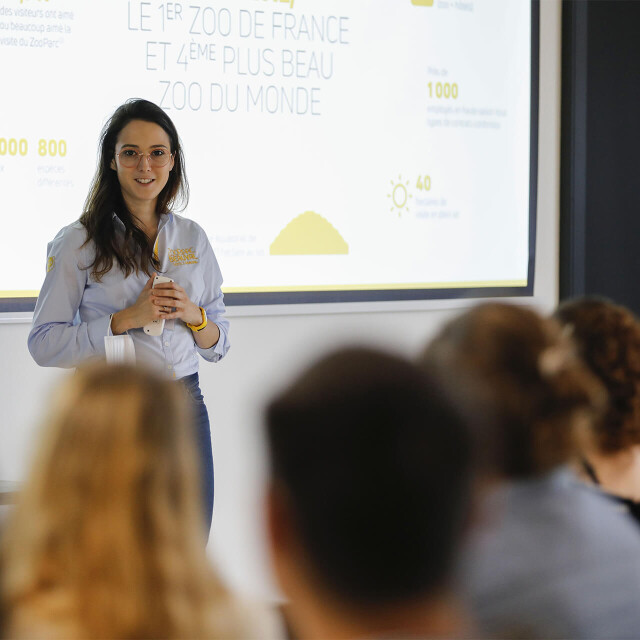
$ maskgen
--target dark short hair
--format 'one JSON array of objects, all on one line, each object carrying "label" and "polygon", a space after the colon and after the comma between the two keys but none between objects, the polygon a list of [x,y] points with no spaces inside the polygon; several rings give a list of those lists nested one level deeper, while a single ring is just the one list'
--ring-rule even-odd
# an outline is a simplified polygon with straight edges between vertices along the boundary
[{"label": "dark short hair", "polygon": [[609,398],[608,406],[601,418],[593,424],[597,444],[603,452],[611,453],[620,451],[640,443],[640,323],[631,311],[606,299],[597,297],[583,297],[563,302],[554,315],[562,324],[571,328],[571,334],[583,359],[607,390]]},{"label": "dark short hair", "polygon": [[574,353],[573,344],[554,320],[543,317],[532,309],[513,304],[483,303],[465,312],[447,323],[427,346],[420,361],[463,390],[467,394],[468,407],[476,405],[476,411],[486,413],[492,421],[491,440],[498,449],[493,460],[498,473],[509,478],[523,478],[547,472],[568,461],[577,449],[583,419],[597,415],[604,401],[604,393],[600,384]]},{"label": "dark short hair", "polygon": [[305,547],[317,580],[348,604],[362,607],[400,602],[427,594],[447,583],[466,513],[471,473],[472,448],[466,424],[429,376],[408,360],[368,348],[346,348],[325,357],[305,371],[293,384],[273,400],[265,412],[274,484],[285,492],[294,525]]}]

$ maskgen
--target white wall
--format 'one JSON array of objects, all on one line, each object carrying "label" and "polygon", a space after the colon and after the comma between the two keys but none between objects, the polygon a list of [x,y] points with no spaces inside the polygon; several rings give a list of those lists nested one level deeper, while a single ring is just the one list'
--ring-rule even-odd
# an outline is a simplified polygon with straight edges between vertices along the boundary
[{"label": "white wall", "polygon": [[[230,310],[232,347],[226,359],[216,365],[203,364],[201,371],[202,386],[212,419],[216,484],[215,512],[210,551],[235,589],[248,595],[261,596],[272,594],[263,543],[260,500],[265,470],[263,445],[260,435],[260,413],[265,400],[319,353],[347,342],[358,341],[409,354],[415,353],[446,318],[450,317],[463,303],[423,303],[418,310],[370,310],[372,305],[360,305],[348,313],[329,313],[321,307],[316,314],[244,316]],[[559,175],[560,63],[560,0],[541,0],[539,181],[538,198],[538,241],[535,304],[549,311],[557,301]],[[26,346],[29,324],[5,318],[0,325],[0,348],[3,364],[0,374],[1,403],[0,436],[0,480],[19,480],[24,476],[30,447],[35,440],[36,426],[50,389],[66,373],[60,370],[38,368],[30,357]]]}]

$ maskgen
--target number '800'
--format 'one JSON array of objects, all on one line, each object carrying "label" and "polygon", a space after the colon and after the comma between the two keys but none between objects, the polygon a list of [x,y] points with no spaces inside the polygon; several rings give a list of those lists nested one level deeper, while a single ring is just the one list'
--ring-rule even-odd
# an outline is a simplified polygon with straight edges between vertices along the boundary
[{"label": "number '800'", "polygon": [[58,156],[62,157],[66,156],[67,150],[67,144],[65,140],[43,139],[39,139],[38,144],[38,154],[41,156]]}]

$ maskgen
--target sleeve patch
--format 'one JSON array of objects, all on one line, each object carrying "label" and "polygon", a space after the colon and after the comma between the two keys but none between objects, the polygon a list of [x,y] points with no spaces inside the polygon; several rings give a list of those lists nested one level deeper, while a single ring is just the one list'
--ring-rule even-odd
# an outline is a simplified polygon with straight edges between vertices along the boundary
[{"label": "sleeve patch", "polygon": [[55,256],[50,256],[47,261],[46,271],[47,273],[53,270],[55,266]]}]

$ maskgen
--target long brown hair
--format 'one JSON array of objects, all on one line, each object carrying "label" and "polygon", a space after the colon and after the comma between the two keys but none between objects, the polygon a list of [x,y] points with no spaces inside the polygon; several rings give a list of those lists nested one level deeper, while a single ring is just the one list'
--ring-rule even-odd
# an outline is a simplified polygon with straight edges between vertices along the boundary
[{"label": "long brown hair", "polygon": [[575,354],[571,340],[554,320],[544,318],[531,309],[510,304],[488,303],[479,305],[449,322],[428,346],[422,357],[423,364],[438,371],[456,385],[475,395],[469,405],[476,404],[476,410],[489,414],[495,431],[492,435],[497,450],[495,465],[498,473],[509,478],[533,476],[551,470],[568,461],[575,452],[585,425],[602,410],[606,397],[602,386]]},{"label": "long brown hair", "polygon": [[2,552],[3,599],[8,618],[7,633],[12,637],[37,637],[39,627],[47,637],[92,638],[121,638],[236,637],[228,627],[218,635],[211,613],[226,593],[211,571],[206,558],[197,465],[187,404],[182,387],[151,373],[124,366],[94,366],[74,375],[59,392],[39,442],[38,453],[4,533]]},{"label": "long brown hair", "polygon": [[[133,120],[141,120],[157,124],[166,132],[170,140],[171,152],[174,156],[174,165],[166,185],[159,195],[156,208],[158,214],[168,213],[171,209],[182,209],[187,205],[189,192],[181,143],[175,126],[165,111],[150,101],[139,99],[130,99],[118,108],[104,126],[100,138],[98,165],[80,219],[87,231],[87,243],[93,241],[95,248],[95,260],[85,268],[91,268],[91,274],[98,281],[113,268],[114,260],[126,276],[141,270],[149,276],[152,269],[158,271],[160,266],[145,234],[137,225],[124,200],[116,172],[111,168],[118,136],[124,127]],[[120,238],[113,223],[114,212],[124,225],[124,238]]]}]

